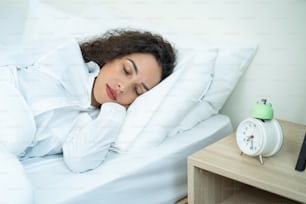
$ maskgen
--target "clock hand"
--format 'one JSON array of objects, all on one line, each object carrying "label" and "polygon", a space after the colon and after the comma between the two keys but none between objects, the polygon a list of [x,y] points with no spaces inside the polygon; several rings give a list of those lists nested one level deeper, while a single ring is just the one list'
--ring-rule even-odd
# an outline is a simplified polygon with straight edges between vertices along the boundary
[{"label": "clock hand", "polygon": [[248,141],[254,138],[254,136],[252,135],[248,136],[247,137],[247,141]]}]

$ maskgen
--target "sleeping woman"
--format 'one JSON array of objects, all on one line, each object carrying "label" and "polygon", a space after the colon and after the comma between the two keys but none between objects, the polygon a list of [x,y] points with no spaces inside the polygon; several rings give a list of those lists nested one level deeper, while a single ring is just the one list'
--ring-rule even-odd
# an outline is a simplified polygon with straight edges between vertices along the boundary
[{"label": "sleeping woman", "polygon": [[83,42],[69,41],[35,61],[32,65],[20,67],[16,66],[7,66],[16,78],[14,85],[21,94],[29,108],[35,125],[35,135],[23,135],[16,138],[13,143],[0,142],[7,149],[21,159],[31,157],[38,157],[50,154],[63,153],[64,161],[73,172],[84,172],[98,167],[104,160],[111,145],[115,141],[126,114],[126,109],[137,97],[151,89],[173,72],[176,60],[175,51],[171,44],[160,36],[149,32],[133,30],[110,30],[100,37]]}]

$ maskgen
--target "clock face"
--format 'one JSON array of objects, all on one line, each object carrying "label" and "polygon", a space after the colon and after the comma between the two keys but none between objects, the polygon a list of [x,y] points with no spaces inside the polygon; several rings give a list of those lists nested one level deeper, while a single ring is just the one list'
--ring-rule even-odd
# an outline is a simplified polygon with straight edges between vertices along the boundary
[{"label": "clock face", "polygon": [[237,142],[239,147],[243,153],[250,155],[256,155],[261,148],[263,140],[262,133],[262,131],[259,124],[252,120],[246,120],[239,124],[236,135],[237,135]]}]

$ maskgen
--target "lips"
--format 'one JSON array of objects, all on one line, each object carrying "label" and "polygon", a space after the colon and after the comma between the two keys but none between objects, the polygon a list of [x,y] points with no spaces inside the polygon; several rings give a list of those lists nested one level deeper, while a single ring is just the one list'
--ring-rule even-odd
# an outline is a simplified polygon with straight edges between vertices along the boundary
[{"label": "lips", "polygon": [[114,90],[107,84],[106,85],[106,92],[108,96],[111,100],[116,100],[116,94]]}]

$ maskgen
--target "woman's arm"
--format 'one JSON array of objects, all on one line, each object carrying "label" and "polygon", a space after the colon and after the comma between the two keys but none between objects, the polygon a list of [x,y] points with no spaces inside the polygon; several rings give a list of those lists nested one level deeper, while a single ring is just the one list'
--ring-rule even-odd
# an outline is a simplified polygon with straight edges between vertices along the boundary
[{"label": "woman's arm", "polygon": [[96,119],[92,120],[89,115],[85,119],[84,117],[79,121],[74,129],[70,134],[63,146],[63,150],[64,160],[68,167],[74,172],[79,172],[79,173],[94,169],[100,165],[104,160],[109,150],[111,144],[115,141],[125,117],[126,113],[126,109],[122,106],[116,103],[106,103],[101,106],[100,113]]}]

